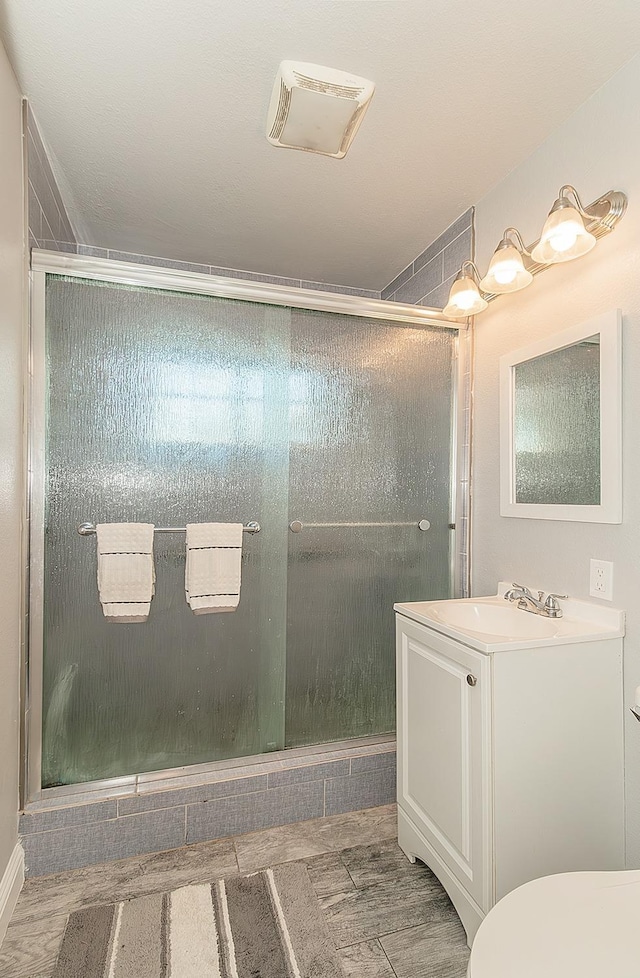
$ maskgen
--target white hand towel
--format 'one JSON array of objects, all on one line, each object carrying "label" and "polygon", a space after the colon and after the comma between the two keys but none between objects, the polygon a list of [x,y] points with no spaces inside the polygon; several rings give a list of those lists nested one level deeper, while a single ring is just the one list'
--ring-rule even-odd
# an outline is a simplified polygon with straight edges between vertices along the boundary
[{"label": "white hand towel", "polygon": [[153,591],[153,566],[147,553],[110,553],[108,554],[99,554],[98,567],[98,587],[102,603],[129,602],[148,602]]},{"label": "white hand towel", "polygon": [[155,590],[155,570],[153,560],[153,543],[154,525],[138,523],[114,523],[96,525],[98,561],[97,577],[99,594],[104,616],[109,621],[121,623],[145,622],[148,618],[151,600]]},{"label": "white hand towel", "polygon": [[187,600],[194,614],[203,614],[232,611],[236,609],[239,602],[241,579],[241,560],[243,536],[242,524],[207,523],[203,524],[187,524],[185,587]]}]

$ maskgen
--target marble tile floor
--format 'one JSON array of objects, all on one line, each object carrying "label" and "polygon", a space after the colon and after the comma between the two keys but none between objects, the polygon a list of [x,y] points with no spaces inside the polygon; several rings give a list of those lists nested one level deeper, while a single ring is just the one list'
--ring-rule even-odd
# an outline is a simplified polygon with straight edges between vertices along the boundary
[{"label": "marble tile floor", "polygon": [[465,978],[468,955],[464,931],[443,889],[430,871],[422,863],[410,864],[398,847],[395,805],[388,806],[289,825],[240,836],[27,880],[0,950],[0,978],[47,978],[51,976],[69,912],[83,907],[103,904],[201,882],[247,873],[283,862],[304,861],[341,957],[347,978]]}]

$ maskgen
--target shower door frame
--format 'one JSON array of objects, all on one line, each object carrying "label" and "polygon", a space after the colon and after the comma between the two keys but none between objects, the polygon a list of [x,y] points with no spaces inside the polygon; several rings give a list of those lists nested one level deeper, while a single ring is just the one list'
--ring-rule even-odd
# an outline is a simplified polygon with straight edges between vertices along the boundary
[{"label": "shower door frame", "polygon": [[28,402],[28,570],[28,602],[26,655],[22,667],[22,685],[25,692],[22,722],[22,759],[21,808],[33,802],[62,804],[62,798],[98,791],[101,797],[135,783],[142,777],[155,781],[216,771],[236,763],[247,764],[273,761],[283,757],[313,755],[322,750],[390,741],[387,735],[341,741],[238,758],[50,788],[41,787],[44,641],[44,577],[46,386],[45,308],[46,278],[48,274],[194,294],[410,324],[448,328],[457,334],[453,374],[451,464],[450,529],[455,535],[450,546],[450,578],[453,595],[468,596],[470,468],[471,321],[455,322],[444,317],[443,310],[333,292],[319,291],[128,262],[33,249],[31,258],[30,295]]}]

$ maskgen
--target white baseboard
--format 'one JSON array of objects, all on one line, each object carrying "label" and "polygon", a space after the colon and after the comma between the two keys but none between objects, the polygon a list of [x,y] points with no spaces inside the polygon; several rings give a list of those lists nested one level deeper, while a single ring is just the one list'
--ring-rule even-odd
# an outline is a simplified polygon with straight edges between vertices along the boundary
[{"label": "white baseboard", "polygon": [[24,852],[19,841],[15,846],[0,882],[0,945],[1,945],[14,910],[24,881]]}]

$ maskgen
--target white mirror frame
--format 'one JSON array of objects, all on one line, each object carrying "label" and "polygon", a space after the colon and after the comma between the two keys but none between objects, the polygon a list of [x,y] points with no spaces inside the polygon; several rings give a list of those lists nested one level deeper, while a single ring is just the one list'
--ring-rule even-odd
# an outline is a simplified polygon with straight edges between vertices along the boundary
[{"label": "white mirror frame", "polygon": [[[608,523],[622,523],[622,318],[620,310],[614,310],[595,317],[586,322],[502,356],[500,362],[500,516],[536,519]],[[515,464],[513,424],[514,416],[514,387],[515,367],[519,364],[551,352],[571,346],[596,334],[600,334],[600,434],[601,504],[595,506],[516,503],[515,498]]]}]

